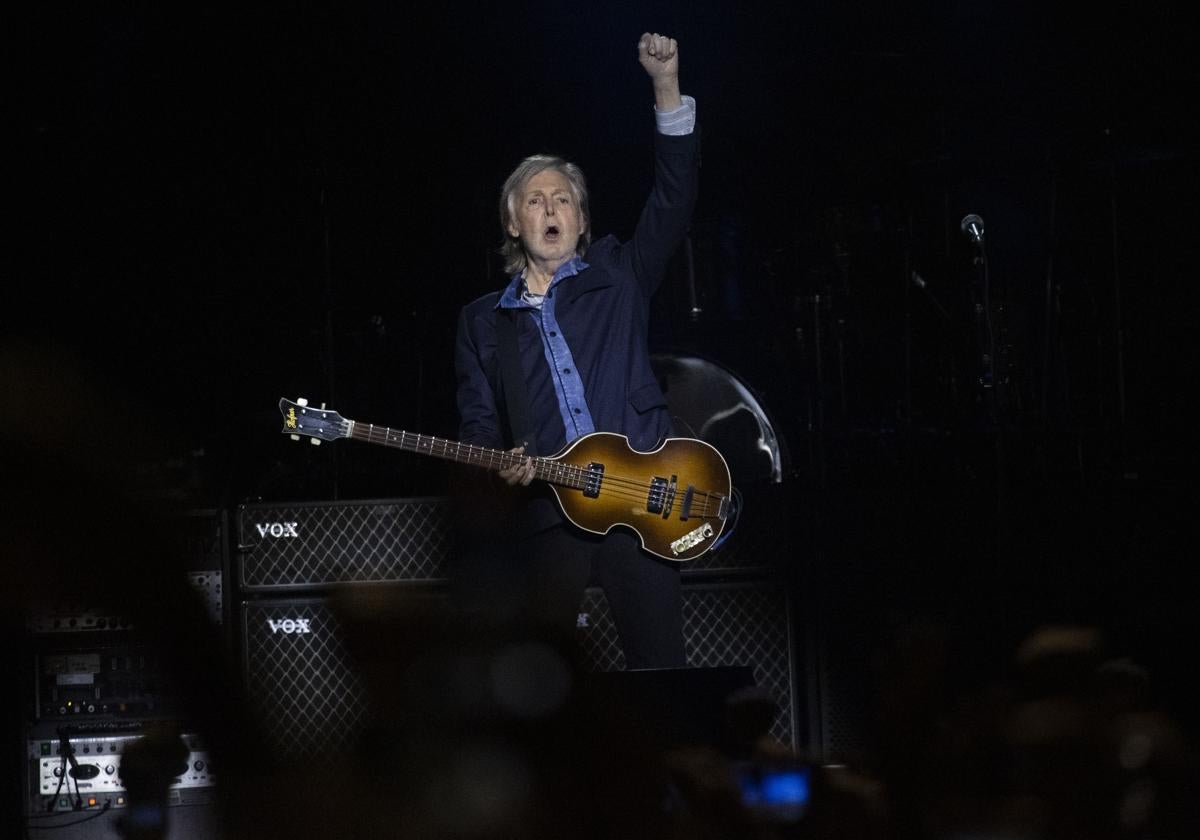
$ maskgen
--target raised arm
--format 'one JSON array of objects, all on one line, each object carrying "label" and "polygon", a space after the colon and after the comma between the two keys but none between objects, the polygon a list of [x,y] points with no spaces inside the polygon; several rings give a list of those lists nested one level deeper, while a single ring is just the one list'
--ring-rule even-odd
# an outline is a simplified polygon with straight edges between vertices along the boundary
[{"label": "raised arm", "polygon": [[680,51],[675,39],[654,33],[645,33],[638,42],[638,58],[651,80],[655,97],[656,123],[654,184],[631,241],[622,246],[621,258],[631,269],[645,295],[650,297],[660,284],[668,261],[687,231],[697,195],[699,148],[695,130],[695,101],[681,95],[679,83]]},{"label": "raised arm", "polygon": [[656,107],[660,111],[669,111],[679,108],[682,104],[679,85],[679,54],[677,40],[655,33],[644,33],[638,43],[639,61],[652,80]]}]

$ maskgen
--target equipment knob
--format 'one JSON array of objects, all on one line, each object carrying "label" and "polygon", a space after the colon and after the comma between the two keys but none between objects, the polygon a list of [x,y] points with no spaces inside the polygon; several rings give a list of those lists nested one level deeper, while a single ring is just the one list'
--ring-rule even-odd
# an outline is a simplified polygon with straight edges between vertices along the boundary
[{"label": "equipment knob", "polygon": [[105,773],[108,775],[112,775],[115,771],[115,767],[110,764],[105,767]]},{"label": "equipment knob", "polygon": [[53,769],[53,775],[56,777],[61,777],[63,774],[63,768],[60,766],[58,766]]},{"label": "equipment knob", "polygon": [[204,761],[200,760],[196,760],[193,765],[193,768],[197,771],[201,771],[204,769],[205,765]]}]

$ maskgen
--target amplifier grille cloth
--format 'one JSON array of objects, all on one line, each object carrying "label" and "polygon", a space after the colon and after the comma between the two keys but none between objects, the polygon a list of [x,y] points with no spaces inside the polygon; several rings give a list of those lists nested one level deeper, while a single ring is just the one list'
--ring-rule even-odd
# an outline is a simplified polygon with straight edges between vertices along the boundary
[{"label": "amplifier grille cloth", "polygon": [[[240,511],[238,527],[241,550],[241,583],[244,589],[258,591],[282,588],[316,587],[338,583],[445,579],[453,541],[448,500],[432,498],[292,505],[248,505]],[[763,568],[782,553],[779,533],[772,523],[789,521],[784,492],[773,487],[748,490],[739,523],[727,541],[719,548],[680,565],[683,572],[718,572],[722,570]]]},{"label": "amplifier grille cloth", "polygon": [[[787,598],[782,588],[748,584],[739,585],[683,587],[683,616],[685,647],[688,665],[692,667],[752,666],[756,684],[769,692],[779,709],[770,734],[780,743],[791,748],[796,748],[798,734],[795,722],[794,685]],[[581,622],[588,626],[580,631],[585,661],[596,670],[624,670],[625,660],[603,589],[588,589],[581,609]]]},{"label": "amplifier grille cloth", "polygon": [[[331,611],[322,599],[250,602],[244,607],[246,668],[249,690],[269,741],[284,758],[341,751],[351,747],[370,720],[366,689],[351,662]],[[779,709],[770,734],[789,749],[798,746],[787,598],[782,589],[766,585],[740,584],[685,587],[683,601],[685,648],[690,667],[751,665],[757,685],[768,691]],[[626,664],[603,590],[588,589],[580,609],[579,638],[586,666],[596,670],[623,670]]]},{"label": "amplifier grille cloth", "polygon": [[244,607],[245,664],[249,691],[257,718],[263,725],[267,740],[283,758],[338,752],[353,745],[369,719],[366,687],[352,665],[334,615],[324,601],[294,601],[252,602]]},{"label": "amplifier grille cloth", "polygon": [[243,552],[241,559],[241,581],[244,588],[252,590],[323,585],[337,583],[444,579],[451,542],[449,503],[441,499],[286,506],[245,506],[239,518],[239,537]]}]

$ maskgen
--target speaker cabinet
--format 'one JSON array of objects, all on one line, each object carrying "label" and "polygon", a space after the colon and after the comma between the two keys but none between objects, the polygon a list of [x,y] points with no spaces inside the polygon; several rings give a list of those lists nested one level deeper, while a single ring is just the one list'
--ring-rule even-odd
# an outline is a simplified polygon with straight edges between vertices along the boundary
[{"label": "speaker cabinet", "polygon": [[245,505],[238,508],[238,550],[239,584],[243,592],[302,591],[344,583],[442,580],[451,544],[449,502],[436,497],[388,500]]},{"label": "speaker cabinet", "polygon": [[[791,749],[797,749],[800,737],[797,714],[791,607],[785,588],[765,582],[749,581],[734,583],[685,583],[683,593],[683,624],[686,657],[689,667],[747,666],[752,667],[755,683],[770,694],[778,709],[770,734],[780,743]],[[586,661],[597,671],[623,670],[626,662],[603,589],[588,588],[581,606],[578,623]]]},{"label": "speaker cabinet", "polygon": [[253,713],[264,729],[265,740],[281,759],[346,751],[356,740],[369,720],[367,690],[344,645],[342,630],[326,599],[322,598],[256,600],[242,603],[243,666]]},{"label": "speaker cabinet", "polygon": [[[249,601],[242,603],[243,656],[248,693],[270,744],[280,757],[296,757],[342,751],[353,745],[371,719],[367,690],[344,644],[342,632],[326,598],[292,598]],[[731,584],[686,584],[683,599],[685,647],[690,667],[745,666],[752,668],[756,684],[770,693],[779,709],[770,733],[780,743],[794,750],[799,740],[789,598],[783,588],[750,582]],[[579,611],[578,634],[586,662],[596,671],[624,670],[624,657],[602,589],[588,589]]]}]

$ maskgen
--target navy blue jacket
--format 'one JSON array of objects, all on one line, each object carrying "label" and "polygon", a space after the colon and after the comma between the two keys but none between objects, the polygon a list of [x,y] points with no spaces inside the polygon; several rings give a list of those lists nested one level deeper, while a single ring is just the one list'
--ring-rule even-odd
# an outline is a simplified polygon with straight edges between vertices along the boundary
[{"label": "navy blue jacket", "polygon": [[[652,450],[670,431],[670,414],[648,359],[647,334],[650,298],[662,280],[666,264],[687,231],[698,189],[699,132],[681,136],[655,135],[655,183],[631,240],[623,243],[610,235],[594,242],[583,256],[589,267],[557,284],[553,290],[557,318],[575,361],[596,430],[626,434],[635,450]],[[456,345],[457,399],[460,416],[459,438],[464,442],[506,449],[513,445],[505,404],[496,334],[496,318],[509,317],[497,307],[502,292],[493,292],[465,306],[459,316]],[[536,322],[522,311],[517,318],[521,367],[526,379],[538,454],[551,455],[565,447],[565,431]]]}]

